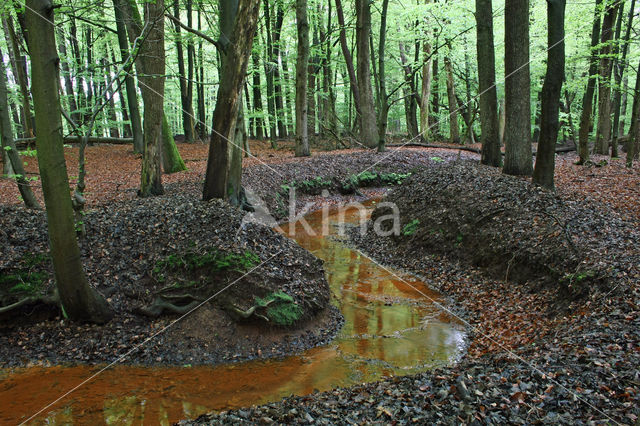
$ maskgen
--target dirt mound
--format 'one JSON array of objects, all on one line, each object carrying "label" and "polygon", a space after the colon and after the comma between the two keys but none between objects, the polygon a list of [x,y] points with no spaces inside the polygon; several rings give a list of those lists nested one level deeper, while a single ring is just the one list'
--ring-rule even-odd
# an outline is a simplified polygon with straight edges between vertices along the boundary
[{"label": "dirt mound", "polygon": [[[245,213],[219,201],[201,202],[192,194],[180,194],[118,203],[88,211],[83,220],[88,234],[81,241],[82,259],[90,284],[106,297],[116,313],[115,319],[103,327],[73,324],[61,318],[59,310],[40,310],[33,304],[26,306],[3,323],[0,338],[4,362],[19,364],[18,357],[52,361],[108,361],[113,354],[122,353],[158,329],[168,324],[175,316],[154,318],[160,313],[184,313],[218,292],[207,307],[215,312],[208,317],[227,319],[206,324],[188,320],[177,325],[159,339],[168,344],[152,359],[150,353],[133,358],[139,362],[154,362],[157,358],[167,363],[179,355],[179,362],[204,363],[243,358],[246,352],[277,355],[317,344],[331,337],[339,321],[339,315],[329,307],[329,291],[321,261],[287,238],[264,226],[243,221]],[[0,276],[24,281],[31,286],[23,288],[8,280],[0,286],[5,305],[30,292],[34,295],[50,293],[54,285],[51,265],[48,256],[45,213],[34,213],[19,207],[0,205],[0,251]],[[266,347],[255,346],[246,336],[256,334],[253,329],[262,329],[262,334],[289,335],[287,342],[266,339]],[[200,339],[188,327],[208,330],[206,339]],[[322,317],[317,330],[305,323]],[[194,336],[186,346],[181,336]],[[201,341],[211,344],[208,349],[200,347]],[[300,328],[300,336],[293,329]]]},{"label": "dirt mound", "polygon": [[[372,233],[365,237],[382,244],[392,244],[406,256],[427,256],[434,253],[482,268],[495,278],[530,283],[536,288],[543,284],[557,286],[562,294],[574,296],[583,295],[595,286],[604,286],[637,263],[640,258],[637,248],[640,241],[632,223],[591,203],[567,200],[532,185],[525,179],[504,175],[494,168],[481,166],[471,162],[458,162],[422,169],[411,176],[404,185],[393,190],[386,199],[399,207],[401,222],[400,235],[382,239]],[[373,221],[390,211],[381,207],[372,214]]]}]

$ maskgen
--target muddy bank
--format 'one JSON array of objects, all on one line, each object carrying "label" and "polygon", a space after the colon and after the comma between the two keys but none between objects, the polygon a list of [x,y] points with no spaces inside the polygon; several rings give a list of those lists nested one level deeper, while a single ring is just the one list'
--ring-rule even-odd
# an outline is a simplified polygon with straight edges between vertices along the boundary
[{"label": "muddy bank", "polygon": [[[467,356],[460,364],[408,377],[387,379],[377,383],[286,399],[277,403],[203,416],[192,424],[244,423],[260,422],[331,424],[337,422],[372,423],[530,423],[593,424],[610,423],[635,424],[640,416],[640,310],[638,226],[602,203],[580,203],[539,191],[520,178],[503,177],[500,173],[470,164],[433,168],[417,173],[389,196],[404,212],[401,237],[381,239],[371,232],[353,243],[383,264],[404,268],[422,276],[427,284],[456,300],[473,340]],[[491,264],[476,261],[482,246],[487,253],[499,249],[527,253],[531,260],[530,280],[523,271],[517,279],[505,280],[503,275],[514,253],[502,257],[502,265],[494,252]],[[580,279],[582,291],[567,291],[559,280],[575,271],[577,261],[599,274]],[[545,255],[559,271],[559,279],[548,279],[543,268]],[[588,254],[581,258],[572,253],[566,232],[577,249]],[[473,236],[472,228],[476,228],[486,243]],[[500,242],[494,232],[504,236]],[[468,207],[457,209],[458,202]],[[420,222],[407,228],[416,219]],[[456,238],[462,229],[462,239]]]},{"label": "muddy bank", "polygon": [[[3,367],[36,364],[108,363],[129,352],[146,339],[171,324],[179,312],[185,312],[228,286],[221,294],[129,355],[125,362],[136,364],[208,364],[289,354],[330,341],[340,327],[341,316],[329,303],[330,296],[321,261],[285,237],[262,225],[243,222],[244,212],[217,201],[202,203],[193,192],[111,204],[88,211],[84,219],[88,235],[81,241],[82,259],[90,283],[106,297],[116,317],[104,326],[76,324],[64,319],[57,307],[28,304],[15,311],[4,314],[0,329],[0,357]],[[43,213],[33,213],[19,207],[1,206],[0,268],[3,279],[3,306],[28,296],[50,293],[53,285],[51,265],[47,255],[46,219]],[[173,312],[165,310],[158,318],[153,316],[169,304],[180,309]]]}]

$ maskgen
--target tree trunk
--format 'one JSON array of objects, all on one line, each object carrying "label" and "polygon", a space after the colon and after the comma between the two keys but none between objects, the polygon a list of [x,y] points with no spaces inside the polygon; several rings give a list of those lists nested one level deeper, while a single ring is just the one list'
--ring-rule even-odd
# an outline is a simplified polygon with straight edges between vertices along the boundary
[{"label": "tree trunk", "polygon": [[416,88],[413,71],[406,56],[405,45],[401,42],[399,42],[400,61],[404,71],[405,86],[403,89],[405,115],[408,137],[413,140],[418,137],[419,134],[417,116],[418,95],[416,92]]},{"label": "tree trunk", "polygon": [[[214,114],[210,146],[203,192],[203,199],[221,198],[227,200],[231,203],[237,205],[242,204],[241,181],[242,159],[241,150],[231,142],[234,136],[241,92],[248,65],[252,45],[257,26],[259,7],[259,0],[240,0],[238,6],[232,29],[229,33],[232,37],[225,49],[219,89]],[[221,13],[221,21],[230,19]]]},{"label": "tree trunk", "polygon": [[[192,101],[188,90],[188,86],[192,80],[187,78],[187,72],[185,68],[184,53],[183,44],[181,38],[181,27],[176,23],[174,23],[176,42],[175,40],[176,46],[178,67],[181,104],[182,110],[181,110],[183,129],[185,137],[185,142],[190,143],[194,142],[194,129],[193,116]],[[179,21],[180,15],[179,1],[174,1],[174,15]],[[193,68],[191,63],[191,72]]]},{"label": "tree trunk", "polygon": [[261,88],[260,68],[259,63],[259,54],[255,50],[252,54],[253,67],[252,78],[253,110],[255,117],[255,137],[260,140],[265,137],[265,125],[263,116],[263,112]]},{"label": "tree trunk", "polygon": [[565,57],[564,34],[565,0],[547,0],[548,39],[547,68],[542,90],[541,123],[540,136],[532,182],[550,190],[554,188],[555,150],[559,127],[559,114],[560,96],[564,77]]},{"label": "tree trunk", "polygon": [[26,4],[26,27],[29,33],[32,70],[32,85],[36,119],[38,160],[47,215],[50,249],[59,296],[65,312],[73,320],[105,323],[111,318],[112,314],[104,298],[89,286],[82,266],[79,248],[75,234],[71,201],[69,194],[69,185],[63,150],[61,112],[59,95],[58,68],[59,60],[56,50],[53,25],[43,25],[42,19],[53,22],[53,6],[50,0],[28,0]]},{"label": "tree trunk", "polygon": [[[634,15],[635,15],[635,0],[631,0],[631,4],[628,17],[626,31],[622,43],[622,54],[620,60],[616,60],[615,73],[615,88],[613,106],[614,117],[613,121],[612,142],[612,157],[618,157],[618,138],[621,132],[620,121],[621,114],[622,94],[624,91],[625,103],[626,105],[626,90],[621,90],[623,75],[625,78],[625,84],[627,81],[624,73],[626,66],[627,55]],[[622,130],[624,127],[624,119],[623,121]],[[620,14],[622,17],[622,8]]]},{"label": "tree trunk", "polygon": [[357,115],[361,115],[361,105],[357,79],[352,57],[351,53],[348,46],[346,36],[346,29],[342,4],[340,0],[335,0],[337,17],[340,29],[339,33],[339,37],[341,48],[344,58],[346,67],[349,77],[349,85]]},{"label": "tree trunk", "polygon": [[164,48],[164,0],[158,0],[144,3],[144,11],[145,27],[144,42],[140,47],[140,57],[142,65],[142,74],[139,79],[143,88],[142,95],[144,106],[144,146],[139,196],[144,197],[163,194],[164,190],[162,186],[162,158],[163,138],[162,131],[164,115],[163,106],[165,63]]},{"label": "tree trunk", "polygon": [[495,84],[495,56],[493,34],[493,13],[491,0],[476,0],[476,10],[475,15],[477,26],[477,58],[478,68],[480,116],[482,150],[481,163],[499,168],[502,163],[502,157],[500,149],[498,114],[497,94]]},{"label": "tree trunk", "polygon": [[598,121],[596,137],[596,143],[594,149],[595,153],[604,155],[609,153],[609,142],[611,138],[611,102],[610,98],[611,90],[610,82],[611,78],[612,66],[611,54],[612,50],[613,28],[616,20],[616,16],[618,9],[618,0],[613,0],[606,11],[602,22],[600,59],[598,93]]},{"label": "tree trunk", "polygon": [[334,136],[337,130],[337,118],[335,109],[336,97],[333,85],[334,79],[332,73],[331,62],[332,50],[331,52],[332,42],[330,35],[332,31],[331,14],[332,3],[331,0],[328,0],[328,7],[326,33],[321,29],[320,39],[325,41],[323,44],[324,53],[322,61],[322,80],[324,96],[323,99],[323,119],[320,126],[320,131],[323,136],[326,130]]},{"label": "tree trunk", "polygon": [[529,0],[505,0],[505,113],[505,155],[503,173],[513,175],[523,175],[530,176],[532,172],[531,125],[530,100],[529,41]]},{"label": "tree trunk", "polygon": [[450,132],[449,143],[460,143],[459,129],[458,124],[458,115],[457,110],[458,110],[454,84],[452,67],[451,62],[448,56],[445,56],[444,61],[444,65],[447,79],[446,82],[448,99],[449,117],[449,126]]},{"label": "tree trunk", "polygon": [[309,39],[309,26],[307,16],[307,0],[296,0],[297,45],[296,80],[296,130],[295,153],[296,157],[305,156],[310,156],[308,133],[308,113],[307,109],[308,103],[307,93],[308,85]]},{"label": "tree trunk", "polygon": [[[112,84],[109,91],[108,89],[107,96],[109,97],[108,102],[107,116],[109,121],[109,136],[113,138],[120,138],[120,135],[118,127],[118,120],[117,118],[114,97],[116,90]],[[102,58],[101,62],[105,76],[105,82],[109,82],[111,79],[111,67],[108,63],[107,58]]]},{"label": "tree trunk", "polygon": [[364,145],[371,148],[378,146],[378,135],[373,94],[371,83],[370,62],[369,37],[371,30],[371,14],[368,0],[356,0],[356,34],[357,56],[357,78],[361,112],[360,120],[361,124],[361,137]]},{"label": "tree trunk", "polygon": [[273,31],[273,56],[271,59],[273,70],[274,92],[274,99],[276,114],[275,118],[279,137],[282,138],[287,138],[287,133],[284,106],[282,88],[280,69],[281,55],[280,45],[281,41],[281,32],[284,15],[284,10],[279,2],[278,4],[275,23]]},{"label": "tree trunk", "polygon": [[[206,129],[206,113],[205,100],[204,77],[203,45],[202,40],[199,40],[198,47],[198,64],[196,72],[198,82],[196,86],[197,98],[197,103],[198,121],[196,125],[196,131],[200,140],[203,141],[208,137]],[[198,8],[198,30],[201,30],[201,4]]]},{"label": "tree trunk", "polygon": [[593,105],[593,99],[595,90],[597,71],[598,73],[598,55],[597,48],[600,36],[600,17],[602,0],[596,0],[595,5],[594,19],[592,28],[591,41],[591,52],[589,65],[587,86],[583,98],[582,107],[579,130],[578,152],[579,158],[577,164],[584,164],[590,161],[590,156],[588,142],[591,124],[591,116]]},{"label": "tree trunk", "polygon": [[505,100],[506,99],[502,98],[499,103],[499,135],[500,147],[504,146],[505,123],[506,121]]},{"label": "tree trunk", "polygon": [[[194,142],[196,138],[195,127],[195,122],[196,118],[193,109],[193,88],[194,84],[195,50],[193,40],[190,36],[187,40],[187,87],[185,101],[190,120],[190,125],[189,130],[191,133],[191,139],[185,132],[185,137],[187,141]],[[193,28],[192,15],[192,0],[186,0],[187,16],[187,25],[189,28]]]},{"label": "tree trunk", "polygon": [[[432,48],[430,43],[425,39],[422,44],[423,50],[422,80],[420,102],[420,130],[421,138],[424,142],[428,142],[430,138],[429,118],[432,84],[432,73],[433,69],[432,56]],[[428,0],[427,0],[426,4],[431,2]]]},{"label": "tree trunk", "polygon": [[7,24],[7,28],[10,36],[11,48],[15,57],[17,72],[16,78],[17,78],[22,98],[22,105],[24,132],[22,137],[33,137],[34,135],[33,117],[31,113],[31,107],[30,96],[27,77],[27,66],[26,57],[21,54],[18,36],[15,31],[12,18],[8,17],[5,21]]},{"label": "tree trunk", "polygon": [[[125,76],[125,86],[129,116],[131,122],[132,136],[134,140],[133,145],[133,149],[135,153],[142,153],[144,148],[144,137],[138,101],[138,97],[134,79],[130,72],[127,72]],[[124,63],[129,57],[129,44],[127,40],[127,31],[124,21],[126,14],[126,10],[122,0],[113,0],[115,13],[118,42],[121,58]]]},{"label": "tree trunk", "polygon": [[276,70],[275,62],[273,60],[274,56],[273,51],[273,47],[271,31],[271,21],[269,4],[269,0],[264,0],[264,8],[266,39],[266,59],[264,62],[264,66],[266,82],[267,96],[267,106],[269,126],[269,136],[273,150],[277,147],[276,140],[277,139],[276,128],[277,113],[276,111],[274,93],[275,93],[274,74]]},{"label": "tree trunk", "polygon": [[[627,167],[632,167],[633,161],[637,158],[640,145],[640,71],[636,75],[636,81],[634,91],[633,104],[631,118],[631,123],[627,145],[626,163]],[[640,63],[638,69],[640,70]]]},{"label": "tree trunk", "polygon": [[5,161],[9,159],[20,194],[26,207],[34,209],[39,209],[40,207],[31,188],[21,159],[14,143],[12,128],[7,95],[7,76],[2,57],[2,53],[0,51],[0,134],[2,141],[2,152],[6,154]]},{"label": "tree trunk", "polygon": [[387,15],[389,0],[383,0],[381,16],[380,31],[378,50],[378,69],[379,75],[378,79],[379,89],[379,102],[378,131],[378,152],[384,152],[385,150],[389,107],[389,99],[387,94],[386,85],[385,56],[387,24]]}]

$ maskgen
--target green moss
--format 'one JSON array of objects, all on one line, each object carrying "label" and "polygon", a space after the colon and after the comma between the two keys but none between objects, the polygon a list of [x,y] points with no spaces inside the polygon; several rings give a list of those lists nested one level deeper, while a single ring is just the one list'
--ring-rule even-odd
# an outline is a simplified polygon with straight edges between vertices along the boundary
[{"label": "green moss", "polygon": [[229,270],[244,272],[254,267],[259,264],[259,257],[254,253],[248,250],[242,253],[225,252],[216,248],[210,248],[201,253],[189,251],[179,254],[171,254],[164,259],[157,262],[154,268],[153,272],[157,274],[167,271],[173,272],[192,271],[198,269],[205,268],[212,272],[217,272]]},{"label": "green moss", "polygon": [[301,307],[297,304],[291,296],[281,291],[280,291],[269,294],[264,298],[256,298],[256,305],[260,307],[267,307],[266,314],[268,319],[277,325],[288,326],[292,325],[301,318],[303,312]]},{"label": "green moss", "polygon": [[415,219],[410,222],[404,225],[403,229],[402,230],[403,235],[408,236],[414,235],[417,230],[418,226],[421,222],[417,219]]},{"label": "green moss", "polygon": [[49,274],[42,270],[47,267],[48,259],[48,255],[41,253],[26,253],[17,263],[20,267],[15,269],[13,273],[0,275],[0,287],[9,293],[34,294],[40,291],[45,283],[49,278]]}]

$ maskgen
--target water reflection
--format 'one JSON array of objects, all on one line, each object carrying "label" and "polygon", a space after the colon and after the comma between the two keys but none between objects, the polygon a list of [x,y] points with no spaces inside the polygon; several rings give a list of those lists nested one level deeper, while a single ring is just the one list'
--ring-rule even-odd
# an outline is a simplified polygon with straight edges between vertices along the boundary
[{"label": "water reflection", "polygon": [[[258,361],[216,367],[176,368],[144,368],[119,366],[104,372],[46,412],[35,424],[168,424],[182,418],[193,418],[208,411],[234,408],[273,401],[292,394],[304,394],[378,379],[384,376],[406,374],[452,362],[460,354],[464,338],[464,332],[431,303],[430,299],[440,301],[440,296],[414,277],[403,277],[410,285],[392,275],[358,252],[350,249],[337,239],[337,211],[328,216],[332,237],[308,236],[300,225],[295,240],[324,261],[334,300],[344,315],[346,322],[338,338],[331,345],[312,349],[300,355],[278,360]],[[26,419],[64,392],[74,387],[99,369],[93,367],[55,367],[23,369],[4,375],[0,388],[0,423],[15,423]],[[323,225],[323,214],[321,210],[306,217],[309,224],[320,233]],[[348,212],[346,219],[358,224],[358,216]]]}]

